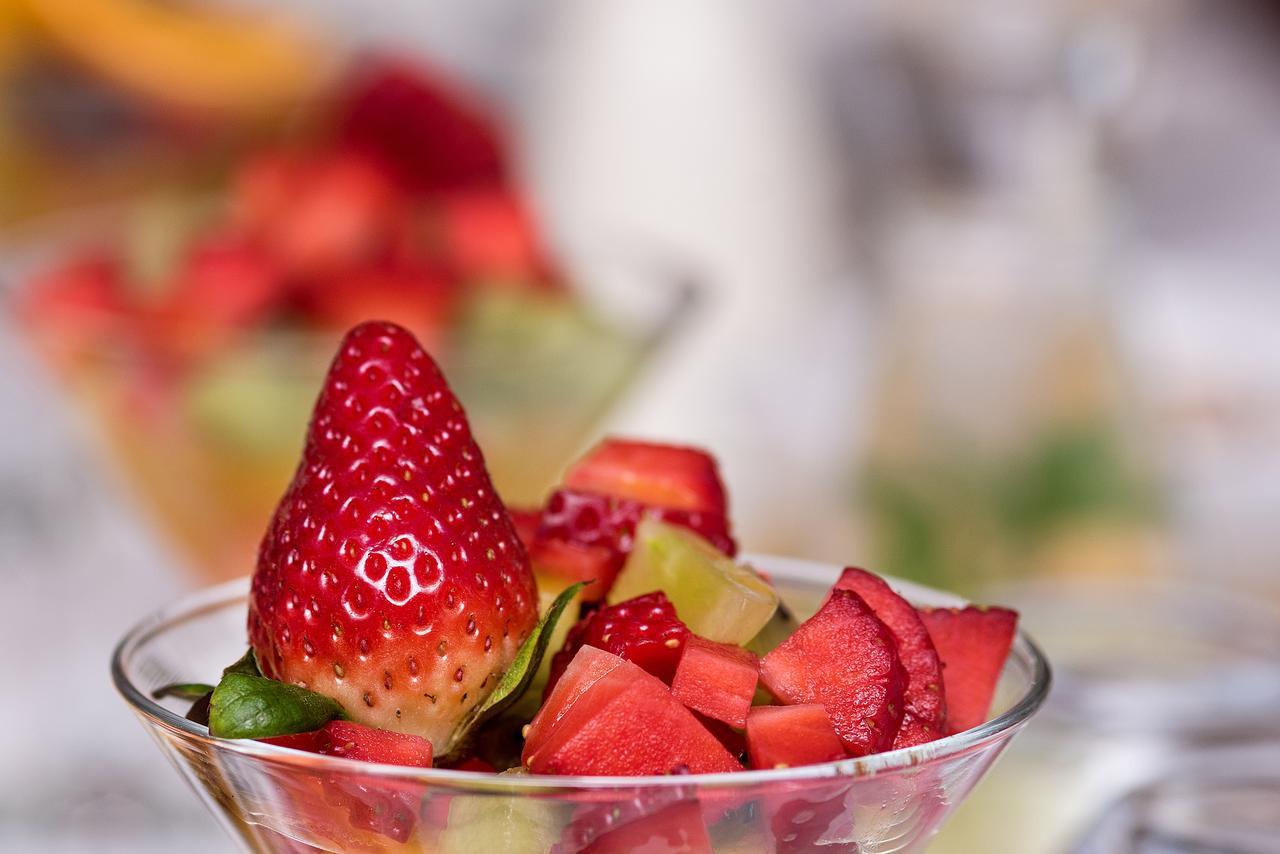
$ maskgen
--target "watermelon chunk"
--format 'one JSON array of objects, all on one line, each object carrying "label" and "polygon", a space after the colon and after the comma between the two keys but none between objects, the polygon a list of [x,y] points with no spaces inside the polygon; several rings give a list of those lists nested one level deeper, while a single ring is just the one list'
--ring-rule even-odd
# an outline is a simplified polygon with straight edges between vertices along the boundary
[{"label": "watermelon chunk", "polygon": [[585,854],[617,854],[621,852],[662,852],[666,854],[712,854],[712,845],[697,801],[683,801],[625,824],[602,835],[581,851]]},{"label": "watermelon chunk", "polygon": [[602,442],[569,469],[564,479],[565,485],[573,489],[632,499],[656,506],[721,515],[727,515],[727,499],[715,459],[703,450],[693,448],[610,438]]},{"label": "watermelon chunk", "polygon": [[970,606],[963,608],[926,608],[919,611],[921,619],[928,630],[943,665],[944,688],[948,707],[948,731],[954,733],[973,728],[986,720],[1000,675],[1012,644],[1016,630],[1018,615],[1014,610],[999,607],[983,608]]},{"label": "watermelon chunk", "polygon": [[904,714],[903,697],[908,678],[899,660],[892,634],[858,595],[849,590],[834,590],[818,612],[800,626],[790,638],[761,660],[760,677],[771,693],[785,704],[819,703],[826,709],[840,738],[849,752],[859,757],[891,748]]},{"label": "watermelon chunk", "polygon": [[943,678],[941,662],[928,631],[915,608],[878,576],[859,568],[846,568],[834,588],[854,591],[865,601],[893,635],[899,656],[908,678],[904,696],[905,710],[902,723],[893,745],[895,749],[926,743],[945,734],[946,703],[943,693]]},{"label": "watermelon chunk", "polygon": [[541,742],[589,687],[623,663],[620,657],[591,646],[582,646],[552,688],[540,709],[530,723],[526,736],[526,754],[531,750],[531,746]]},{"label": "watermelon chunk", "polygon": [[589,582],[582,590],[581,597],[583,602],[595,602],[603,599],[607,590],[611,588],[619,567],[615,554],[611,549],[598,545],[590,545],[555,539],[535,539],[529,550],[530,559],[536,576],[540,579],[547,579],[555,586],[564,587],[580,581]]},{"label": "watermelon chunk", "polygon": [[673,695],[688,708],[737,728],[745,727],[758,679],[758,660],[754,654],[739,647],[713,642],[691,634],[687,639],[676,669],[671,689]]},{"label": "watermelon chunk", "polygon": [[767,769],[815,764],[846,758],[844,747],[825,709],[820,704],[802,704],[789,706],[764,706],[751,709],[746,725],[747,750],[753,769]]},{"label": "watermelon chunk", "polygon": [[658,775],[681,772],[710,773],[741,770],[741,766],[671,693],[661,681],[629,662],[622,662],[580,694],[569,711],[561,715],[549,731],[543,730],[536,742],[527,741],[522,759],[531,772],[546,774],[597,775]]}]

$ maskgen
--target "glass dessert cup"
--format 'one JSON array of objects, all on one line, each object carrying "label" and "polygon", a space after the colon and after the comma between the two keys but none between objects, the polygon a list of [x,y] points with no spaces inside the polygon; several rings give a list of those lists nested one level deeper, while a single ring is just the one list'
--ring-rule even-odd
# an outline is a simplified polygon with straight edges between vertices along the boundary
[{"label": "glass dessert cup", "polygon": [[[596,850],[629,850],[651,839],[659,850],[706,850],[688,843],[706,834],[714,851],[919,851],[1045,700],[1050,682],[1048,663],[1026,634],[1018,634],[1003,671],[989,719],[979,727],[922,746],[822,765],[728,774],[616,778],[503,775],[370,764],[295,751],[258,742],[214,739],[204,727],[184,719],[182,702],[152,701],[151,692],[167,683],[211,678],[244,652],[247,580],[241,579],[199,592],[143,620],[119,643],[112,664],[114,682],[158,744],[209,809],[246,850],[273,852],[324,851],[466,852],[501,851],[566,852],[583,850],[609,832]],[[783,558],[757,557],[749,560],[772,576],[786,602],[803,618],[813,613],[839,572],[839,567]],[[956,597],[897,581],[894,586],[916,604],[954,605]]]}]

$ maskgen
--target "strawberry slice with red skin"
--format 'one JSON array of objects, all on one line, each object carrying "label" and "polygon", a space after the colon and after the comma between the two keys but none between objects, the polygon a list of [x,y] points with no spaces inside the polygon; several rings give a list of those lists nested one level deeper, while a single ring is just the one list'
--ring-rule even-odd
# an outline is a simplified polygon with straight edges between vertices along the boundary
[{"label": "strawberry slice with red skin", "polygon": [[498,129],[473,96],[438,71],[423,66],[416,58],[413,63],[386,58],[368,65],[358,74],[338,111],[335,123],[341,141],[371,157],[397,185],[418,196],[430,196],[441,191],[463,188],[500,185],[506,181],[505,153]]},{"label": "strawberry slice with red skin", "polygon": [[820,704],[800,704],[789,706],[764,706],[752,708],[746,721],[746,744],[751,766],[756,769],[767,769],[815,764],[843,759],[846,755],[842,741],[837,734],[826,710]]},{"label": "strawberry slice with red skin", "polygon": [[673,605],[661,591],[655,591],[590,613],[570,629],[563,649],[556,653],[552,661],[545,696],[549,696],[560,678],[581,647],[589,646],[604,650],[633,663],[667,683],[672,679],[689,631],[678,618]]},{"label": "strawberry slice with red skin", "polygon": [[370,727],[350,721],[334,720],[320,730],[318,742],[318,753],[360,761],[428,768],[432,766],[433,751],[431,742],[419,736]]},{"label": "strawberry slice with red skin", "polygon": [[562,540],[539,539],[529,549],[531,562],[537,577],[561,581],[566,586],[580,581],[589,583],[581,591],[582,602],[597,602],[603,600],[607,590],[611,588],[619,568],[615,555],[611,550],[602,546],[581,544]]},{"label": "strawberry slice with red skin", "polygon": [[613,550],[619,568],[633,546],[636,527],[643,518],[655,518],[666,523],[687,528],[705,539],[727,556],[732,557],[737,553],[737,546],[730,533],[728,518],[722,514],[692,512],[653,506],[637,501],[599,494],[561,488],[552,494],[543,510],[537,537],[541,539],[557,539],[588,545],[600,545]]},{"label": "strawberry slice with red skin", "polygon": [[658,775],[674,773],[714,773],[741,770],[741,765],[691,713],[671,695],[666,685],[631,662],[622,662],[579,694],[571,709],[558,720],[544,740],[532,746],[527,740],[522,759],[532,773],[604,776],[619,775]]},{"label": "strawberry slice with red skin", "polygon": [[848,752],[859,757],[891,748],[903,716],[907,676],[898,657],[892,634],[860,596],[847,590],[834,590],[818,612],[761,661],[760,678],[772,694],[785,704],[819,703],[825,708]]},{"label": "strawberry slice with red skin", "polygon": [[1006,608],[969,606],[962,608],[921,608],[919,614],[930,635],[942,662],[944,683],[948,707],[948,728],[951,733],[961,732],[979,725],[986,720],[1002,670],[1015,636],[1018,618],[1017,612]]},{"label": "strawberry slice with red skin", "polygon": [[758,679],[758,657],[751,652],[736,646],[713,642],[692,634],[687,637],[672,680],[672,694],[692,710],[737,728],[745,727]]},{"label": "strawberry slice with red skin", "polygon": [[407,331],[390,323],[369,323],[348,333],[327,377],[310,426],[302,460],[263,540],[250,594],[248,626],[251,642],[264,675],[331,696],[357,722],[419,736],[443,745],[465,715],[490,693],[537,620],[537,597],[526,553],[491,483],[461,407],[433,361]]},{"label": "strawberry slice with red skin", "polygon": [[903,720],[893,747],[904,748],[928,742],[945,735],[946,705],[941,661],[928,631],[915,608],[877,575],[858,568],[846,568],[834,588],[850,590],[859,595],[893,634],[900,660],[908,676],[908,681],[904,696],[905,710]]},{"label": "strawberry slice with red skin", "polygon": [[649,505],[727,517],[727,499],[716,461],[709,453],[696,448],[613,438],[607,438],[569,469],[564,478],[564,485],[568,488],[636,500]]}]

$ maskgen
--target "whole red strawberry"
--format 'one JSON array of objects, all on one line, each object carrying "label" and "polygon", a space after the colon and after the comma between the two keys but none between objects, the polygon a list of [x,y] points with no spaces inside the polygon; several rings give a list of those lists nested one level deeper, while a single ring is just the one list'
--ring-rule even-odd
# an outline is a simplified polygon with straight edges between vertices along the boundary
[{"label": "whole red strawberry", "polygon": [[458,722],[490,693],[537,620],[537,597],[526,553],[490,480],[464,414],[436,364],[407,330],[377,321],[350,330],[330,370],[312,417],[302,461],[263,539],[251,591],[248,626],[251,642],[263,674],[334,697],[354,721],[421,736],[442,748]]}]

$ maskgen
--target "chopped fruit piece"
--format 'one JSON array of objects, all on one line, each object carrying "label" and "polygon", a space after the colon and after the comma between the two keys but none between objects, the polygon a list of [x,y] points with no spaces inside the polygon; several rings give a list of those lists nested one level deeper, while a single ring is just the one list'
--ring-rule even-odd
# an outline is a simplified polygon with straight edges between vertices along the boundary
[{"label": "chopped fruit piece", "polygon": [[[848,778],[833,778],[832,782],[819,788],[806,786],[802,794],[792,795],[783,790],[765,797],[763,809],[771,817],[769,824],[774,836],[775,846],[771,849],[777,854],[809,854],[829,848],[818,843],[825,838],[846,839],[853,838],[854,830],[852,817],[847,802],[852,784]],[[835,851],[852,849],[837,844],[829,847]]]},{"label": "chopped fruit piece", "polygon": [[555,755],[565,743],[584,727],[591,718],[597,714],[603,706],[630,686],[644,671],[619,659],[621,663],[599,676],[583,683],[578,691],[566,696],[566,703],[547,718],[543,726],[536,728],[530,725],[522,752],[522,766],[533,770],[538,757],[546,758]]},{"label": "chopped fruit piece", "polygon": [[971,606],[963,608],[923,608],[919,612],[942,661],[944,686],[948,713],[948,732],[956,733],[977,726],[986,720],[1003,667],[1015,635],[1018,617],[1015,611],[999,607],[983,608]]},{"label": "chopped fruit piece", "polygon": [[430,195],[442,190],[502,184],[505,179],[504,155],[498,130],[476,104],[475,99],[441,74],[398,62],[383,60],[364,69],[339,111],[336,123],[342,141],[373,158],[395,182],[420,195]]},{"label": "chopped fruit piece", "polygon": [[637,528],[635,544],[608,597],[610,603],[657,590],[665,591],[692,632],[711,640],[738,645],[748,642],[769,622],[779,603],[778,593],[753,570],[728,558],[703,539],[685,529],[647,518]]},{"label": "chopped fruit piece", "polygon": [[536,539],[541,516],[541,511],[537,509],[515,508],[508,508],[509,513],[521,541],[527,549],[531,549]]},{"label": "chopped fruit piece", "polygon": [[754,654],[739,647],[709,641],[692,634],[687,639],[676,669],[672,684],[672,694],[692,710],[740,729],[745,726],[758,678],[758,660]]},{"label": "chopped fruit piece", "polygon": [[303,297],[306,309],[320,326],[336,330],[345,330],[359,323],[371,320],[391,321],[410,330],[432,350],[442,339],[457,297],[455,284],[441,274],[422,265],[411,267],[366,269],[340,275],[313,285]]},{"label": "chopped fruit piece", "polygon": [[507,188],[487,188],[450,194],[442,199],[440,212],[445,242],[453,268],[461,277],[490,283],[535,285],[551,280],[551,266],[543,250],[534,220],[518,195]]},{"label": "chopped fruit piece", "polygon": [[666,808],[656,813],[641,816],[600,836],[595,842],[582,850],[583,854],[611,854],[615,852],[663,852],[667,854],[711,854],[713,848],[697,801],[685,801]]},{"label": "chopped fruit piece", "polygon": [[375,728],[349,721],[334,720],[320,730],[318,753],[360,761],[420,767],[432,767],[432,742],[418,736]]},{"label": "chopped fruit piece", "polygon": [[766,655],[787,639],[795,630],[799,624],[784,602],[780,601],[776,611],[762,629],[749,641],[743,645],[759,657]]},{"label": "chopped fruit piece", "polygon": [[591,646],[585,646],[578,650],[555,684],[549,686],[547,694],[542,706],[530,723],[526,735],[526,746],[543,741],[558,722],[573,706],[581,695],[597,681],[618,667],[624,659]]},{"label": "chopped fruit piece", "polygon": [[499,852],[506,854],[546,854],[555,845],[564,821],[565,808],[552,800],[518,796],[467,795],[452,798],[449,804],[447,828],[439,838],[438,850],[443,854],[487,854]]},{"label": "chopped fruit piece", "polygon": [[859,595],[893,634],[900,660],[908,676],[908,681],[904,696],[905,710],[903,720],[893,748],[909,747],[931,741],[945,734],[946,703],[943,694],[943,677],[940,659],[928,632],[916,609],[878,576],[858,568],[846,568],[835,585],[836,589],[851,590]]},{"label": "chopped fruit piece", "polygon": [[729,753],[741,762],[746,760],[746,742],[745,737],[741,730],[737,729],[722,721],[709,717],[691,709],[695,717],[712,735],[716,737]]},{"label": "chopped fruit piece", "polygon": [[590,582],[582,591],[582,600],[586,602],[597,602],[604,598],[605,591],[611,587],[619,566],[611,550],[601,546],[585,545],[561,540],[539,539],[529,549],[530,559],[536,576],[540,579],[554,579],[553,585],[565,586],[578,581]]},{"label": "chopped fruit piece", "polygon": [[626,661],[587,688],[574,703],[572,709],[557,722],[546,741],[532,747],[527,741],[523,761],[533,773],[581,775],[658,775],[674,773],[711,773],[741,770],[741,766],[659,680]]},{"label": "chopped fruit piece", "polygon": [[765,769],[816,764],[845,758],[846,754],[842,743],[825,709],[820,704],[802,704],[789,706],[768,706],[752,708],[746,722],[747,748],[752,768]]},{"label": "chopped fruit piece", "polygon": [[857,594],[846,590],[834,590],[823,606],[786,641],[761,661],[761,679],[775,696],[786,704],[819,703],[826,709],[847,750],[857,757],[890,749],[901,722],[907,676],[899,660],[891,632]]},{"label": "chopped fruit piece", "polygon": [[618,557],[619,565],[632,548],[637,527],[643,519],[652,518],[691,530],[707,540],[720,551],[729,556],[736,554],[737,547],[729,532],[729,524],[725,515],[675,510],[647,505],[642,502],[562,488],[551,495],[543,512],[538,534],[541,538],[566,540],[587,545],[600,545],[610,548]]},{"label": "chopped fruit piece", "polygon": [[118,326],[127,317],[122,296],[122,276],[118,259],[113,255],[102,252],[94,252],[54,268],[31,282],[21,308],[24,317],[39,333],[42,343],[50,346],[53,354],[61,359],[64,355],[90,352],[119,331]]},{"label": "chopped fruit piece", "polygon": [[727,516],[727,500],[714,457],[699,449],[618,439],[606,439],[568,470],[563,481],[569,488],[636,500],[656,506]]},{"label": "chopped fruit piece", "polygon": [[537,620],[537,595],[525,551],[491,483],[464,414],[436,365],[406,330],[388,323],[369,323],[348,333],[323,387],[309,431],[303,459],[262,544],[250,596],[249,633],[263,676],[302,685],[336,700],[358,722],[419,735],[441,746],[493,690]]},{"label": "chopped fruit piece", "polygon": [[[627,800],[620,800],[631,794],[620,792],[606,800],[584,803],[575,808],[573,818],[564,829],[558,844],[551,850],[551,854],[565,854],[582,851],[610,832],[636,821],[659,814],[668,806],[683,802],[688,795],[676,787],[655,787],[641,790]],[[621,850],[634,850],[628,847]]]},{"label": "chopped fruit piece", "polygon": [[287,735],[270,737],[258,739],[262,742],[292,749],[315,753],[320,753],[321,735],[324,730],[315,730],[311,731]]},{"label": "chopped fruit piece", "polygon": [[478,757],[470,757],[454,766],[455,770],[467,771],[477,773],[485,773],[496,774],[497,770],[492,764]]},{"label": "chopped fruit piece", "polygon": [[571,629],[563,649],[553,658],[548,690],[552,690],[560,677],[581,647],[590,646],[607,651],[635,664],[666,682],[671,682],[688,632],[671,603],[662,592],[654,592],[592,612]]}]

